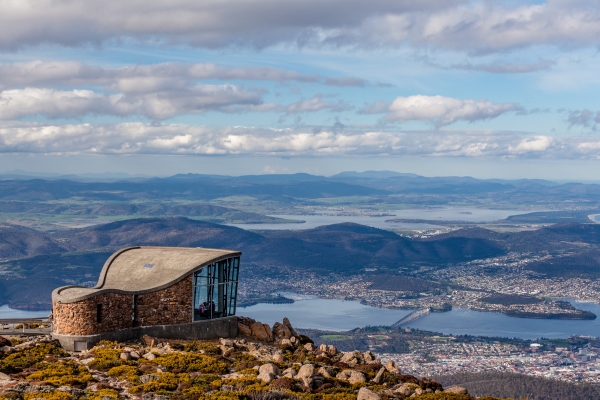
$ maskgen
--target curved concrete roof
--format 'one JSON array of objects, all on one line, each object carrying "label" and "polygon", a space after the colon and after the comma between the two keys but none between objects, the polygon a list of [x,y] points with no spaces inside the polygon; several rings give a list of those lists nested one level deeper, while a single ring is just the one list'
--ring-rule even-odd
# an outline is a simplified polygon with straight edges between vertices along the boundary
[{"label": "curved concrete roof", "polygon": [[241,255],[238,251],[202,248],[156,247],[145,246],[143,247],[133,247],[122,249],[114,253],[105,263],[101,272],[97,285],[92,288],[86,288],[78,286],[66,286],[55,289],[52,294],[53,301],[64,303],[73,303],[106,292],[129,294],[139,294],[155,291],[168,287],[181,280],[193,272],[207,265],[220,260]]}]

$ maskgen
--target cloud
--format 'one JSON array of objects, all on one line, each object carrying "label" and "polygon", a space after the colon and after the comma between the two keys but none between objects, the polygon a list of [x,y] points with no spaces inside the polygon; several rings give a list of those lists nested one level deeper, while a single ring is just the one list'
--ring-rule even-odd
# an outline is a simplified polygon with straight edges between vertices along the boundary
[{"label": "cloud", "polygon": [[80,117],[91,114],[96,115],[109,115],[124,116],[139,115],[154,119],[164,119],[178,115],[202,113],[208,111],[223,111],[234,105],[245,105],[260,106],[262,101],[259,95],[231,85],[205,85],[182,90],[160,91],[148,93],[133,93],[101,94],[88,90],[80,90],[62,91],[44,88],[31,88],[7,90],[0,92],[0,119],[9,120],[22,118],[27,116],[42,115],[51,118],[67,118]]},{"label": "cloud", "polygon": [[166,89],[152,81],[147,81],[142,83],[138,82],[130,87],[123,87],[129,92],[110,94],[103,94],[88,90],[73,90],[67,91],[44,88],[13,89],[0,91],[0,120],[16,120],[26,117],[40,115],[51,119],[66,118],[79,118],[88,115],[109,115],[122,117],[133,116],[142,116],[156,120],[165,119],[180,115],[197,114],[213,111],[227,113],[276,112],[288,114],[295,114],[327,110],[337,112],[348,110],[350,106],[342,101],[325,101],[322,94],[311,99],[298,101],[287,105],[263,102],[260,92],[247,90],[233,85],[208,85]]},{"label": "cloud", "polygon": [[521,110],[520,106],[512,103],[493,103],[487,100],[463,100],[441,96],[434,96],[417,95],[406,97],[397,97],[390,105],[382,101],[378,101],[361,109],[359,113],[367,114],[388,113],[383,119],[388,122],[431,121],[438,127],[448,125],[459,120],[463,120],[471,122],[494,118],[509,111]]},{"label": "cloud", "polygon": [[479,53],[504,51],[510,49],[539,45],[576,47],[599,45],[600,11],[595,1],[577,0],[549,0],[543,3],[529,4],[457,0],[447,1],[433,0],[415,1],[361,0],[308,0],[300,2],[269,0],[244,1],[240,0],[207,0],[200,2],[189,0],[177,0],[166,3],[156,0],[125,0],[108,4],[95,0],[80,2],[53,0],[8,0],[0,3],[0,49],[11,50],[43,44],[57,44],[65,46],[76,46],[88,43],[100,44],[113,39],[131,39],[156,43],[178,43],[207,48],[242,47],[262,48],[279,44],[291,44],[304,47],[343,46],[368,48],[395,47],[404,45],[433,47]]},{"label": "cloud", "polygon": [[555,62],[550,60],[542,59],[532,62],[507,62],[504,60],[497,60],[486,63],[474,63],[466,61],[455,63],[443,64],[434,60],[427,56],[418,56],[417,59],[432,67],[449,70],[454,69],[473,71],[480,71],[498,74],[510,74],[529,73],[546,70],[555,65]]},{"label": "cloud", "polygon": [[94,154],[236,155],[307,156],[381,156],[478,157],[567,159],[600,159],[600,140],[587,137],[554,138],[549,136],[497,131],[430,131],[412,132],[367,130],[363,129],[339,130],[323,127],[319,130],[304,128],[271,129],[246,127],[225,127],[193,126],[181,124],[147,124],[136,122],[106,125],[78,124],[60,125],[12,122],[0,125],[0,153]]},{"label": "cloud", "polygon": [[585,108],[584,110],[579,110],[571,111],[567,117],[567,121],[570,127],[576,126],[577,125],[595,130],[597,125],[600,124],[600,111],[594,112]]},{"label": "cloud", "polygon": [[341,77],[339,78],[327,78],[324,80],[324,84],[333,86],[348,87],[363,87],[367,85],[367,82],[363,79],[351,77]]},{"label": "cloud", "polygon": [[324,110],[330,110],[335,112],[339,112],[347,110],[351,108],[349,105],[342,101],[334,102],[327,101],[323,101],[323,95],[317,95],[311,99],[307,100],[301,100],[293,103],[284,108],[284,109],[287,114],[308,112],[312,112]]},{"label": "cloud", "polygon": [[279,68],[260,66],[235,67],[219,65],[212,63],[197,63],[193,64],[172,62],[144,65],[136,65],[113,68],[96,66],[74,61],[37,61],[6,63],[0,64],[0,88],[20,88],[28,86],[97,86],[126,91],[150,91],[177,87],[182,88],[194,84],[199,80],[245,80],[286,82],[291,81],[310,83],[318,83],[334,86],[367,86],[367,81],[354,77],[323,77],[313,74],[303,74],[296,71]]}]

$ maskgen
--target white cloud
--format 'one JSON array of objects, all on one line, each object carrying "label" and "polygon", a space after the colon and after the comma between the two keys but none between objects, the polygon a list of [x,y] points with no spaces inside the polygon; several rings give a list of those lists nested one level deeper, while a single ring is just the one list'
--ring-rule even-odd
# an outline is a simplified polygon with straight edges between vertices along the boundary
[{"label": "white cloud", "polygon": [[50,125],[12,122],[0,126],[0,153],[94,154],[158,154],[181,155],[220,155],[235,154],[285,156],[374,156],[485,157],[566,159],[600,159],[600,140],[587,137],[556,138],[540,135],[528,135],[520,133],[491,131],[435,131],[415,132],[364,130],[355,130],[348,132],[322,128],[320,132],[305,128],[283,129],[266,129],[246,127],[231,127],[221,128],[177,124],[155,125],[135,122],[110,125]]},{"label": "white cloud", "polygon": [[79,90],[63,91],[44,88],[31,88],[7,90],[0,92],[0,119],[10,120],[35,115],[41,115],[51,118],[67,118],[80,117],[91,114],[96,115],[109,115],[124,116],[139,115],[154,119],[163,119],[184,114],[195,114],[213,110],[224,111],[228,107],[239,105],[260,105],[262,101],[259,95],[231,85],[206,85],[193,87],[186,90],[161,91],[146,93],[133,93],[101,94],[88,90]]},{"label": "white cloud", "polygon": [[81,2],[57,0],[8,0],[0,3],[0,48],[7,50],[48,43],[73,46],[89,43],[100,43],[117,38],[133,38],[143,41],[185,43],[194,46],[217,48],[232,46],[247,46],[259,48],[283,43],[317,47],[325,45],[373,48],[406,45],[427,46],[471,52],[493,52],[535,45],[568,46],[597,46],[600,41],[600,11],[595,0],[549,0],[540,4],[521,4],[517,2],[500,2],[455,0],[399,1],[377,0],[308,0],[300,2],[272,0],[256,0],[251,2],[240,0],[207,0],[200,2],[189,0],[162,1],[154,0],[125,0],[109,3],[91,0]]},{"label": "white cloud", "polygon": [[519,110],[520,107],[512,103],[493,103],[487,100],[474,100],[470,99],[464,100],[441,96],[434,96],[416,95],[407,97],[398,97],[390,104],[380,101],[364,107],[359,113],[368,114],[387,113],[383,120],[390,122],[425,121],[431,121],[438,127],[450,124],[459,120],[463,120],[471,122],[494,118],[509,111]]}]

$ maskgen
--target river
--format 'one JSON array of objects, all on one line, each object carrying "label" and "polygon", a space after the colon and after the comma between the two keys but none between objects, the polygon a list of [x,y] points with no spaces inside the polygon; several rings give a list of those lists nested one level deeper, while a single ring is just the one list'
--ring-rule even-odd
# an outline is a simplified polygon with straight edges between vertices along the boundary
[{"label": "river", "polygon": [[448,221],[489,222],[507,218],[508,216],[528,213],[532,211],[491,209],[464,208],[437,208],[433,209],[411,209],[390,211],[394,216],[371,217],[367,216],[301,215],[270,215],[273,217],[306,221],[302,223],[230,224],[234,226],[245,229],[254,230],[299,230],[315,228],[319,226],[350,222],[387,230],[401,230],[434,229],[441,227],[434,224],[410,223],[395,223],[386,221],[392,219],[415,219]]},{"label": "river", "polygon": [[[572,304],[578,308],[591,311],[599,316],[596,320],[561,320],[516,318],[497,313],[472,311],[467,309],[457,309],[444,313],[432,313],[409,323],[409,327],[430,331],[456,335],[491,336],[528,339],[544,338],[564,338],[574,334],[581,335],[600,336],[600,305],[593,303],[578,302],[571,300]],[[352,301],[321,299],[310,296],[293,296],[297,301],[292,304],[260,304],[238,309],[237,314],[253,318],[269,325],[288,317],[293,325],[299,328],[307,328],[338,331],[350,330],[359,327],[381,325],[391,325],[409,313],[411,310],[399,310],[371,307]]]}]

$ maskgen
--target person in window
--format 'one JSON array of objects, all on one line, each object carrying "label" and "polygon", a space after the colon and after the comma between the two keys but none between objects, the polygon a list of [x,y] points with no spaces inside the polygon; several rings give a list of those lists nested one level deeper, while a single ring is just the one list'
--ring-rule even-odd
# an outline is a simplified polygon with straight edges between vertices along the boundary
[{"label": "person in window", "polygon": [[210,318],[210,311],[207,302],[203,302],[202,306],[202,310],[203,310],[201,313],[204,318]]}]

